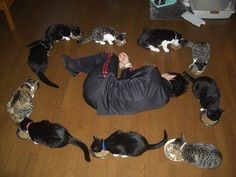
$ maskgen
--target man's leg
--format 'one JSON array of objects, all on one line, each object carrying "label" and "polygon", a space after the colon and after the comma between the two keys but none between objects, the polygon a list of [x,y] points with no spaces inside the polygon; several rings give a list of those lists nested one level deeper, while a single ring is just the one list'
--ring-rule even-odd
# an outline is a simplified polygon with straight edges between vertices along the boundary
[{"label": "man's leg", "polygon": [[66,70],[68,70],[71,74],[72,76],[76,76],[77,74],[81,72],[88,73],[94,70],[98,65],[102,63],[105,59],[106,54],[104,53],[99,53],[94,55],[83,57],[77,59],[73,59],[66,55],[63,55],[63,57],[65,65]]}]

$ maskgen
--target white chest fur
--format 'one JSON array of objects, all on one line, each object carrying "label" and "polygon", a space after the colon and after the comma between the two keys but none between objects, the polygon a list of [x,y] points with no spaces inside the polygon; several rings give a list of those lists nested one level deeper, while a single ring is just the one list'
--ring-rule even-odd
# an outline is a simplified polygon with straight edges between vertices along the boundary
[{"label": "white chest fur", "polygon": [[114,40],[115,40],[115,37],[110,34],[105,34],[104,37],[104,41],[106,41],[111,45],[112,45]]}]

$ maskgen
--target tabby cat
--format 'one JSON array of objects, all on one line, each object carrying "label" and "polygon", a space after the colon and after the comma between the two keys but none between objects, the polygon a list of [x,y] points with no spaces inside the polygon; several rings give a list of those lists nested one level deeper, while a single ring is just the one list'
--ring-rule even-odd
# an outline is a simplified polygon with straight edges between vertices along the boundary
[{"label": "tabby cat", "polygon": [[174,141],[173,143],[175,147],[175,149],[180,151],[183,159],[184,159],[184,162],[192,164],[200,168],[207,169],[216,168],[220,166],[222,162],[223,158],[222,154],[221,153],[215,146],[211,144],[195,143],[187,143],[182,133],[181,136]]},{"label": "tabby cat", "polygon": [[17,123],[21,122],[25,117],[29,117],[33,110],[33,107],[32,100],[36,91],[38,88],[39,87],[38,80],[34,80],[30,79],[25,82],[19,87],[15,90],[12,97],[8,103],[7,104],[7,110],[10,114],[11,118]]},{"label": "tabby cat", "polygon": [[182,47],[186,42],[180,33],[171,30],[163,29],[155,29],[151,30],[147,29],[144,29],[143,32],[137,41],[140,46],[146,49],[148,49],[155,52],[160,52],[160,47],[162,47],[165,52],[169,52],[168,45],[170,44],[173,49],[178,49]]},{"label": "tabby cat", "polygon": [[75,145],[83,150],[85,160],[89,162],[90,160],[90,156],[89,151],[87,147],[83,142],[78,139],[74,138],[68,131],[65,127],[57,123],[52,123],[47,120],[43,120],[38,122],[32,122],[34,121],[28,118],[24,118],[20,123],[20,126],[18,130],[18,136],[22,131],[28,133],[30,139],[36,144],[42,144],[48,147],[53,148],[61,148],[69,144]]},{"label": "tabby cat", "polygon": [[86,38],[79,41],[78,42],[78,43],[83,44],[93,41],[102,45],[104,45],[106,41],[112,46],[114,41],[116,45],[121,46],[125,44],[126,42],[126,33],[123,33],[119,32],[112,27],[108,26],[99,26],[94,28],[89,37]]},{"label": "tabby cat", "polygon": [[192,55],[193,63],[189,65],[190,72],[195,75],[199,75],[203,73],[205,70],[208,64],[210,57],[210,44],[205,42],[199,42],[191,43],[193,42],[189,42],[185,45],[188,47],[191,47],[192,49]]},{"label": "tabby cat", "polygon": [[168,139],[168,136],[166,130],[164,132],[164,139],[159,142],[155,144],[149,144],[147,140],[143,136],[136,132],[131,131],[127,132],[124,132],[120,130],[118,130],[105,139],[101,139],[94,137],[94,141],[91,145],[91,149],[92,153],[95,157],[102,158],[109,153],[109,152],[113,154],[113,156],[117,156],[121,155],[121,157],[136,156],[138,156],[149,150],[151,150],[159,148],[163,145],[165,144]]}]

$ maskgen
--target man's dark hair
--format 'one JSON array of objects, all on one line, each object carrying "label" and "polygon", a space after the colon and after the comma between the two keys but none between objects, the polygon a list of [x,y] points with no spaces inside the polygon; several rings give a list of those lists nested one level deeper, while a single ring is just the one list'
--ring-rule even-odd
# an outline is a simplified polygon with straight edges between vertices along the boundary
[{"label": "man's dark hair", "polygon": [[169,96],[173,97],[177,97],[183,94],[187,89],[188,82],[187,81],[181,74],[172,72],[167,72],[172,75],[176,75],[176,77],[172,80],[170,80],[171,86],[171,95]]}]

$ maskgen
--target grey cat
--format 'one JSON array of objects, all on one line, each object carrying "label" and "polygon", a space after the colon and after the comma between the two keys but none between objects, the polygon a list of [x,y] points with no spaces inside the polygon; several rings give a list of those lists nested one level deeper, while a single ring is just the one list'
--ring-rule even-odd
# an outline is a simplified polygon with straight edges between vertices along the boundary
[{"label": "grey cat", "polygon": [[126,33],[123,33],[119,32],[112,27],[108,26],[99,26],[94,28],[89,37],[86,38],[78,41],[78,43],[83,44],[93,41],[102,45],[104,45],[106,41],[112,46],[114,41],[116,45],[121,46],[125,44],[126,42]]},{"label": "grey cat", "polygon": [[211,48],[209,43],[205,42],[195,42],[195,43],[188,41],[186,45],[187,47],[191,47],[192,49],[192,55],[193,63],[189,65],[190,72],[195,75],[197,75],[202,74],[205,70],[209,61],[210,57],[210,48]]},{"label": "grey cat", "polygon": [[187,143],[182,133],[181,136],[174,141],[173,143],[175,147],[176,150],[180,150],[182,157],[184,160],[184,162],[192,164],[200,168],[207,169],[216,168],[220,166],[222,162],[223,158],[222,154],[220,152],[215,146],[211,144],[195,143]]}]

